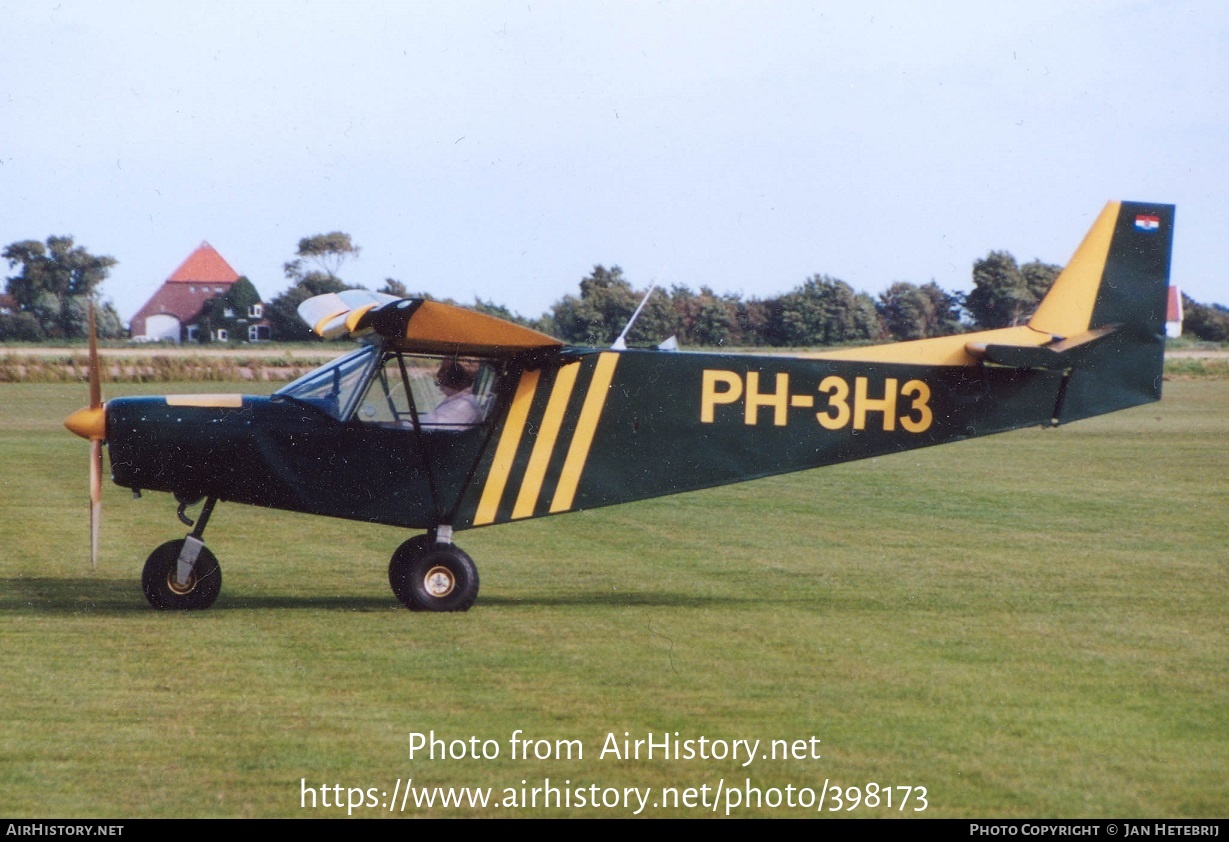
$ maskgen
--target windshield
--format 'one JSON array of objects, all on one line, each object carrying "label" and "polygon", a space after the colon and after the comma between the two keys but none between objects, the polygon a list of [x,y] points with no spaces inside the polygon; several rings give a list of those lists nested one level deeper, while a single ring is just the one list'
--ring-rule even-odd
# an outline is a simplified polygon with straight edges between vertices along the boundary
[{"label": "windshield", "polygon": [[378,349],[374,346],[364,346],[307,374],[275,392],[273,397],[293,400],[319,409],[340,421],[348,416],[360,388],[366,383],[369,372],[378,358]]}]

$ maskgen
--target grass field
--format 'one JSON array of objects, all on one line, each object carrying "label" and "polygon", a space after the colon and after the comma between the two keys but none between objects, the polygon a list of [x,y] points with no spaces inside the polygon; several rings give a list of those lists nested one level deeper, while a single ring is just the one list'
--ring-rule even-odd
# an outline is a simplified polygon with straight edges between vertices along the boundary
[{"label": "grass field", "polygon": [[[4,668],[0,704],[0,815],[44,817],[337,816],[347,810],[322,807],[321,785],[345,804],[351,787],[392,795],[394,785],[492,787],[494,800],[535,787],[655,788],[642,815],[709,815],[703,807],[661,806],[660,788],[739,789],[832,786],[926,787],[927,811],[862,806],[839,815],[1206,817],[1229,816],[1229,380],[1171,382],[1162,403],[1052,430],[1031,430],[695,494],[462,534],[458,542],[477,560],[483,583],[477,606],[465,615],[418,615],[399,608],[387,586],[386,559],[406,535],[393,529],[235,506],[219,506],[206,537],[225,571],[221,598],[207,613],[165,614],[149,610],[138,585],[141,563],[155,545],[183,534],[171,498],[106,487],[101,565],[88,569],[86,444],[61,429],[61,419],[85,400],[75,385],[0,385],[0,635]],[[607,733],[639,739],[678,731],[679,739],[749,740],[822,740],[819,759],[620,759],[599,756]],[[438,738],[495,740],[498,759],[409,758],[409,734],[434,731]],[[531,739],[580,740],[584,758],[513,760],[508,740],[518,728]],[[425,808],[409,814],[626,816],[630,808],[545,808]],[[115,393],[219,390],[210,384],[115,387]],[[731,814],[804,817],[818,810],[760,805]],[[302,809],[304,779],[318,807]]]}]

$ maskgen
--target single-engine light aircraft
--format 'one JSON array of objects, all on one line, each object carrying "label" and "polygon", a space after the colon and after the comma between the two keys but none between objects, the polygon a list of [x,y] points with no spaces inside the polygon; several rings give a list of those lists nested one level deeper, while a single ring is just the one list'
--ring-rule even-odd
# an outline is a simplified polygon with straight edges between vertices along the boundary
[{"label": "single-engine light aircraft", "polygon": [[[155,549],[144,565],[143,588],[150,604],[159,609],[207,609],[219,594],[222,572],[202,533],[218,500],[425,530],[396,549],[388,569],[396,598],[413,610],[464,611],[477,599],[479,577],[473,560],[453,542],[457,531],[661,496],[1039,425],[1056,425],[1160,399],[1173,206],[1115,201],[1106,206],[1028,324],[932,339],[786,356],[573,347],[530,329],[439,302],[355,291],[312,297],[299,311],[322,337],[355,337],[358,348],[267,396],[213,395],[120,398],[101,403],[96,347],[91,347],[91,404],[65,421],[70,430],[91,441],[92,553],[96,559],[103,442],[109,447],[112,480],[123,488],[172,492],[190,533]],[[184,511],[204,500],[195,523]]]}]

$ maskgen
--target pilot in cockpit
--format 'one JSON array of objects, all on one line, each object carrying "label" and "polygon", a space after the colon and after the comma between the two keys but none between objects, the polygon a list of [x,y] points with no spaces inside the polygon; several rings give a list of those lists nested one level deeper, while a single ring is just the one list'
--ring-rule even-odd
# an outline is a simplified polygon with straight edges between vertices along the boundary
[{"label": "pilot in cockpit", "polygon": [[476,363],[456,358],[446,358],[441,361],[437,374],[436,385],[445,397],[434,409],[419,416],[420,424],[436,429],[455,430],[467,429],[481,422],[483,413],[473,390],[478,371]]}]

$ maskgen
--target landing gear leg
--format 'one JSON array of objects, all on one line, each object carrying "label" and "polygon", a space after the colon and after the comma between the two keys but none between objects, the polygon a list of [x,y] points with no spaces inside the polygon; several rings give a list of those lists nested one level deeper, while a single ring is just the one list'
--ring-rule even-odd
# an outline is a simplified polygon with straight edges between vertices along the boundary
[{"label": "landing gear leg", "polygon": [[[150,605],[159,610],[202,610],[211,606],[219,594],[221,585],[221,572],[219,563],[202,541],[203,533],[216,503],[216,498],[209,497],[192,531],[184,539],[168,542],[158,547],[147,559],[142,576],[143,590]],[[184,514],[185,504],[181,504],[178,514],[181,520],[193,525]]]},{"label": "landing gear leg", "polygon": [[411,610],[420,611],[455,612],[468,610],[476,600],[479,584],[477,569],[470,557],[451,542],[451,528],[441,527],[438,531],[410,539],[400,546],[390,561],[389,579],[392,590],[399,600]]}]

